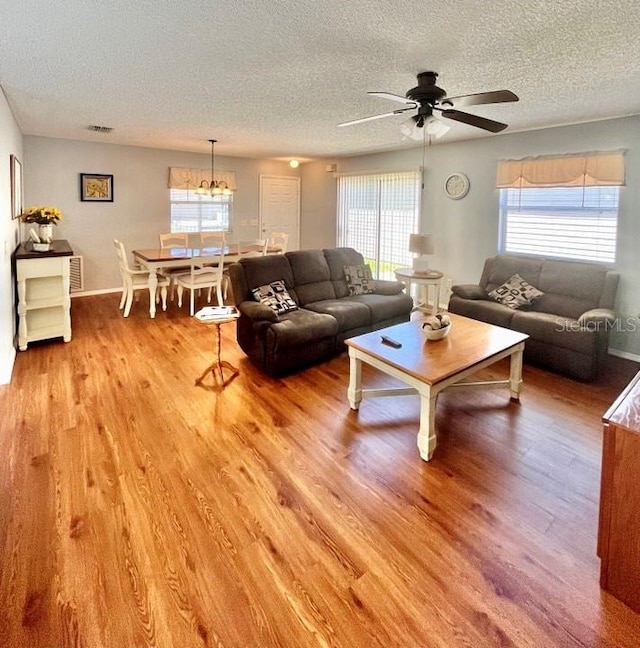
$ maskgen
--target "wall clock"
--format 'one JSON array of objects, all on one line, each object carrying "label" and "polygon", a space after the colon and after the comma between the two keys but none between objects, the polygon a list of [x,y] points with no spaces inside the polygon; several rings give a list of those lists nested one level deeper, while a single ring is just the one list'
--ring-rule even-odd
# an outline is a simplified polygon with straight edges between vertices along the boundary
[{"label": "wall clock", "polygon": [[452,199],[460,199],[467,195],[470,185],[468,177],[462,173],[452,173],[446,180],[444,186],[447,196]]}]

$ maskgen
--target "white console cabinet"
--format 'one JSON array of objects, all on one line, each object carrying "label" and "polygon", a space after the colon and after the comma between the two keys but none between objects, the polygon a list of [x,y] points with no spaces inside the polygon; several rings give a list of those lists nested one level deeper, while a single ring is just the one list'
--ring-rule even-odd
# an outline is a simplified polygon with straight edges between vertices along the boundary
[{"label": "white console cabinet", "polygon": [[70,258],[74,253],[66,240],[53,240],[50,251],[41,253],[35,252],[29,240],[18,247],[15,253],[18,305],[18,348],[22,351],[26,350],[29,342],[61,337],[68,343],[71,339],[70,296],[69,292],[70,274]]}]

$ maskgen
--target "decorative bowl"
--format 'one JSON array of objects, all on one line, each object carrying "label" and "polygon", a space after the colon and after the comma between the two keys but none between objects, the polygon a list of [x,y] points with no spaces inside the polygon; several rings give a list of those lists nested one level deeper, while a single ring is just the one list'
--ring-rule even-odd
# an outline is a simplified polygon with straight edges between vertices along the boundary
[{"label": "decorative bowl", "polygon": [[33,250],[37,252],[46,252],[50,250],[50,243],[35,243],[34,241],[33,246]]},{"label": "decorative bowl", "polygon": [[433,341],[440,340],[446,337],[449,333],[452,327],[451,324],[438,329],[432,329],[427,325],[423,323],[422,330],[423,334],[427,340],[431,340]]}]

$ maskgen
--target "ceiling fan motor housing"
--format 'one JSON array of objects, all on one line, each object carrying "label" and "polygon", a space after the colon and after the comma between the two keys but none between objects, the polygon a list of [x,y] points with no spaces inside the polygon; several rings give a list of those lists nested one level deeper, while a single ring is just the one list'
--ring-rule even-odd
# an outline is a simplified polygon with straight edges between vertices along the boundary
[{"label": "ceiling fan motor housing", "polygon": [[438,74],[432,71],[426,71],[417,75],[418,85],[406,92],[406,97],[421,105],[426,104],[432,106],[446,96],[446,91],[435,85]]}]

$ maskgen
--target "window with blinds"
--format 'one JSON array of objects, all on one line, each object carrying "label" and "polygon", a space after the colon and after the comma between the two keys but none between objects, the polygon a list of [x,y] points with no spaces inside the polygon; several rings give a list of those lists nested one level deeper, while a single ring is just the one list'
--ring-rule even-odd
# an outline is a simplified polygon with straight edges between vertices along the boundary
[{"label": "window with blinds", "polygon": [[360,252],[371,267],[373,276],[380,279],[394,279],[394,269],[411,265],[412,259],[409,249],[409,235],[418,231],[419,211],[419,174],[414,171],[400,173],[376,174],[357,176],[343,176],[338,178],[338,245],[353,248]]},{"label": "window with blinds", "polygon": [[614,263],[616,259],[617,224],[620,187],[625,185],[624,151],[597,151],[586,153],[536,157],[517,160],[503,160],[498,163],[496,185],[500,190],[500,251],[606,263]]},{"label": "window with blinds", "polygon": [[619,187],[598,186],[594,187],[569,187],[500,189],[501,242],[499,247],[501,252],[526,254],[567,259],[614,263],[616,259],[616,247]]},{"label": "window with blinds", "polygon": [[233,195],[218,195],[214,196],[197,194],[192,190],[170,188],[171,219],[171,232],[231,231],[232,224]]}]

